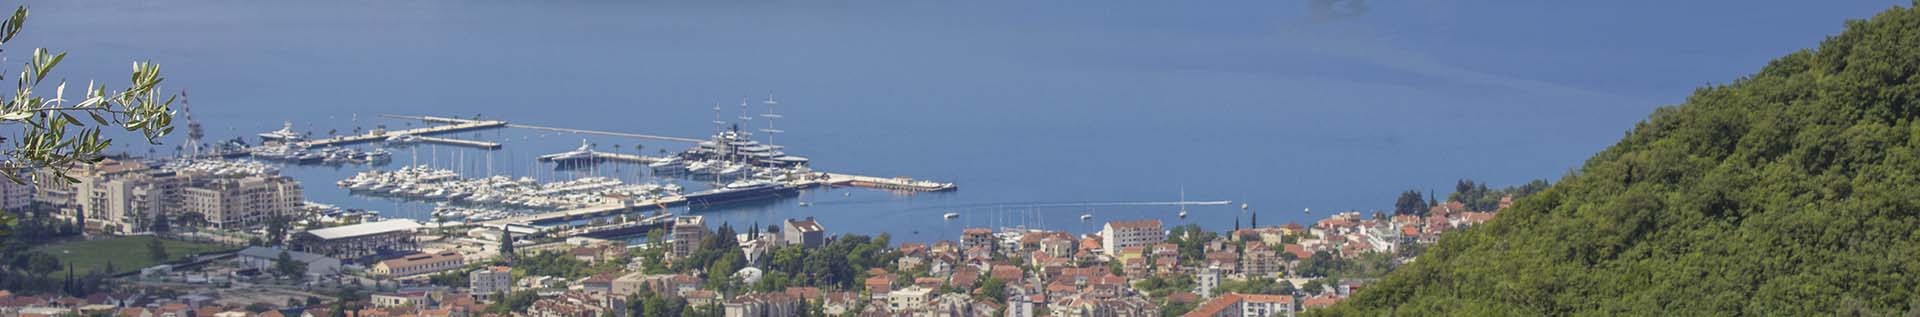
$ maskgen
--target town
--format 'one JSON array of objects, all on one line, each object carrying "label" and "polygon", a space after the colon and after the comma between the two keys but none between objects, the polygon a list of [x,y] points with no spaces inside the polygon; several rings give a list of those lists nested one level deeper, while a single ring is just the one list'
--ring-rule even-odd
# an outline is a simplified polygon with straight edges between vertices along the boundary
[{"label": "town", "polygon": [[1039,229],[971,228],[954,238],[930,243],[894,243],[888,235],[830,231],[831,224],[804,217],[773,224],[711,223],[698,214],[673,214],[664,208],[642,216],[666,222],[639,241],[603,239],[514,224],[421,222],[347,210],[304,200],[301,186],[267,163],[213,158],[163,160],[111,157],[65,169],[71,183],[48,171],[34,171],[31,183],[0,182],[0,203],[9,210],[27,210],[9,228],[4,250],[10,268],[0,286],[0,316],[246,317],[499,316],[586,317],[619,316],[1286,316],[1336,303],[1394,267],[1410,261],[1444,233],[1488,221],[1515,199],[1538,188],[1492,190],[1466,180],[1444,204],[1409,190],[1393,211],[1333,213],[1314,223],[1260,223],[1258,211],[1246,211],[1246,223],[1228,229],[1166,224],[1156,219],[1107,221],[1098,232],[1068,232]]}]

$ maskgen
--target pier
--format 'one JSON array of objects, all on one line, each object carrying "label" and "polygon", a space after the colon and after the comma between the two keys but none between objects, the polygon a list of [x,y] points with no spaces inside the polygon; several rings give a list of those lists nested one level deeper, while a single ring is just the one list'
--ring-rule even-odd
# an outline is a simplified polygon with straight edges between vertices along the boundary
[{"label": "pier", "polygon": [[420,142],[429,142],[461,146],[473,147],[490,150],[498,149],[503,146],[499,143],[495,142],[445,138],[421,136],[416,136]]},{"label": "pier", "polygon": [[[508,122],[493,120],[471,120],[454,118],[434,117],[413,117],[382,115],[390,117],[406,119],[413,119],[429,122],[446,124],[405,130],[387,131],[377,129],[365,134],[345,136],[338,136],[322,139],[298,142],[298,146],[305,148],[333,146],[382,141],[394,136],[411,135],[427,140],[426,135],[458,132],[474,130],[504,127],[508,126]],[[492,148],[499,148],[499,143],[438,138],[432,138],[439,140],[435,142],[484,147],[490,144]]]},{"label": "pier", "polygon": [[549,127],[518,124],[509,124],[508,127],[517,128],[522,128],[560,132],[582,134],[587,134],[656,140],[697,143],[704,140],[697,139],[677,137],[651,135],[631,133],[590,130]]}]

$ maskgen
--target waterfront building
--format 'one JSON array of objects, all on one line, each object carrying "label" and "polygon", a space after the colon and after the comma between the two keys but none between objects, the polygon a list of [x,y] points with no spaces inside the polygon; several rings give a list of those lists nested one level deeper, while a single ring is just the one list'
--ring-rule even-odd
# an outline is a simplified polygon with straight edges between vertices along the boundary
[{"label": "waterfront building", "polygon": [[284,176],[248,176],[239,178],[223,178],[197,183],[182,190],[185,200],[183,211],[199,213],[205,217],[205,221],[213,227],[227,229],[243,229],[265,225],[266,221],[277,217],[294,215],[303,202],[302,189],[298,182]]},{"label": "waterfront building", "polygon": [[317,253],[343,259],[359,258],[384,252],[415,250],[417,246],[414,240],[414,231],[422,226],[418,223],[404,218],[306,231],[295,235],[293,242],[296,250]]},{"label": "waterfront building", "polygon": [[812,217],[808,217],[804,219],[787,219],[781,232],[783,244],[790,245],[798,245],[804,248],[817,248],[824,245],[825,241],[825,229]]},{"label": "waterfront building", "polygon": [[1161,222],[1155,218],[1147,220],[1123,221],[1107,222],[1101,231],[1102,245],[1103,251],[1109,256],[1117,256],[1122,249],[1133,247],[1144,247],[1165,241],[1165,233]]}]

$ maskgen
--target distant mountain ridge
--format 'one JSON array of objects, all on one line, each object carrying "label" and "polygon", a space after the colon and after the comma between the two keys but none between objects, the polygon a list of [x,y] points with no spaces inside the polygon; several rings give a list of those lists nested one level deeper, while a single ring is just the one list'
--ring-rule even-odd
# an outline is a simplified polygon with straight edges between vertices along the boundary
[{"label": "distant mountain ridge", "polygon": [[1342,304],[1312,315],[1399,316],[1448,315],[1659,315],[1663,316],[1728,315],[1900,315],[1920,311],[1920,123],[1920,10],[1895,7],[1866,20],[1847,21],[1845,31],[1822,42],[1817,49],[1797,51],[1773,61],[1757,73],[1725,85],[1700,88],[1682,104],[1658,109],[1623,138],[1545,191],[1518,201],[1494,220],[1476,228],[1448,234],[1415,262],[1370,285]]}]

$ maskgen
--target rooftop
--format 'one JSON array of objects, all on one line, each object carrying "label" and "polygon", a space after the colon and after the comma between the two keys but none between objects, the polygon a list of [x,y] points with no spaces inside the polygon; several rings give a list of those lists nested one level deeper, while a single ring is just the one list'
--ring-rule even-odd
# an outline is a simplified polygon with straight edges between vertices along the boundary
[{"label": "rooftop", "polygon": [[312,230],[306,232],[318,238],[329,240],[355,237],[373,235],[397,231],[411,231],[423,226],[413,220],[403,219],[392,219],[383,221]]},{"label": "rooftop", "polygon": [[1119,221],[1108,222],[1107,225],[1116,229],[1158,229],[1162,228],[1162,223],[1156,219],[1147,219],[1149,220]]}]

